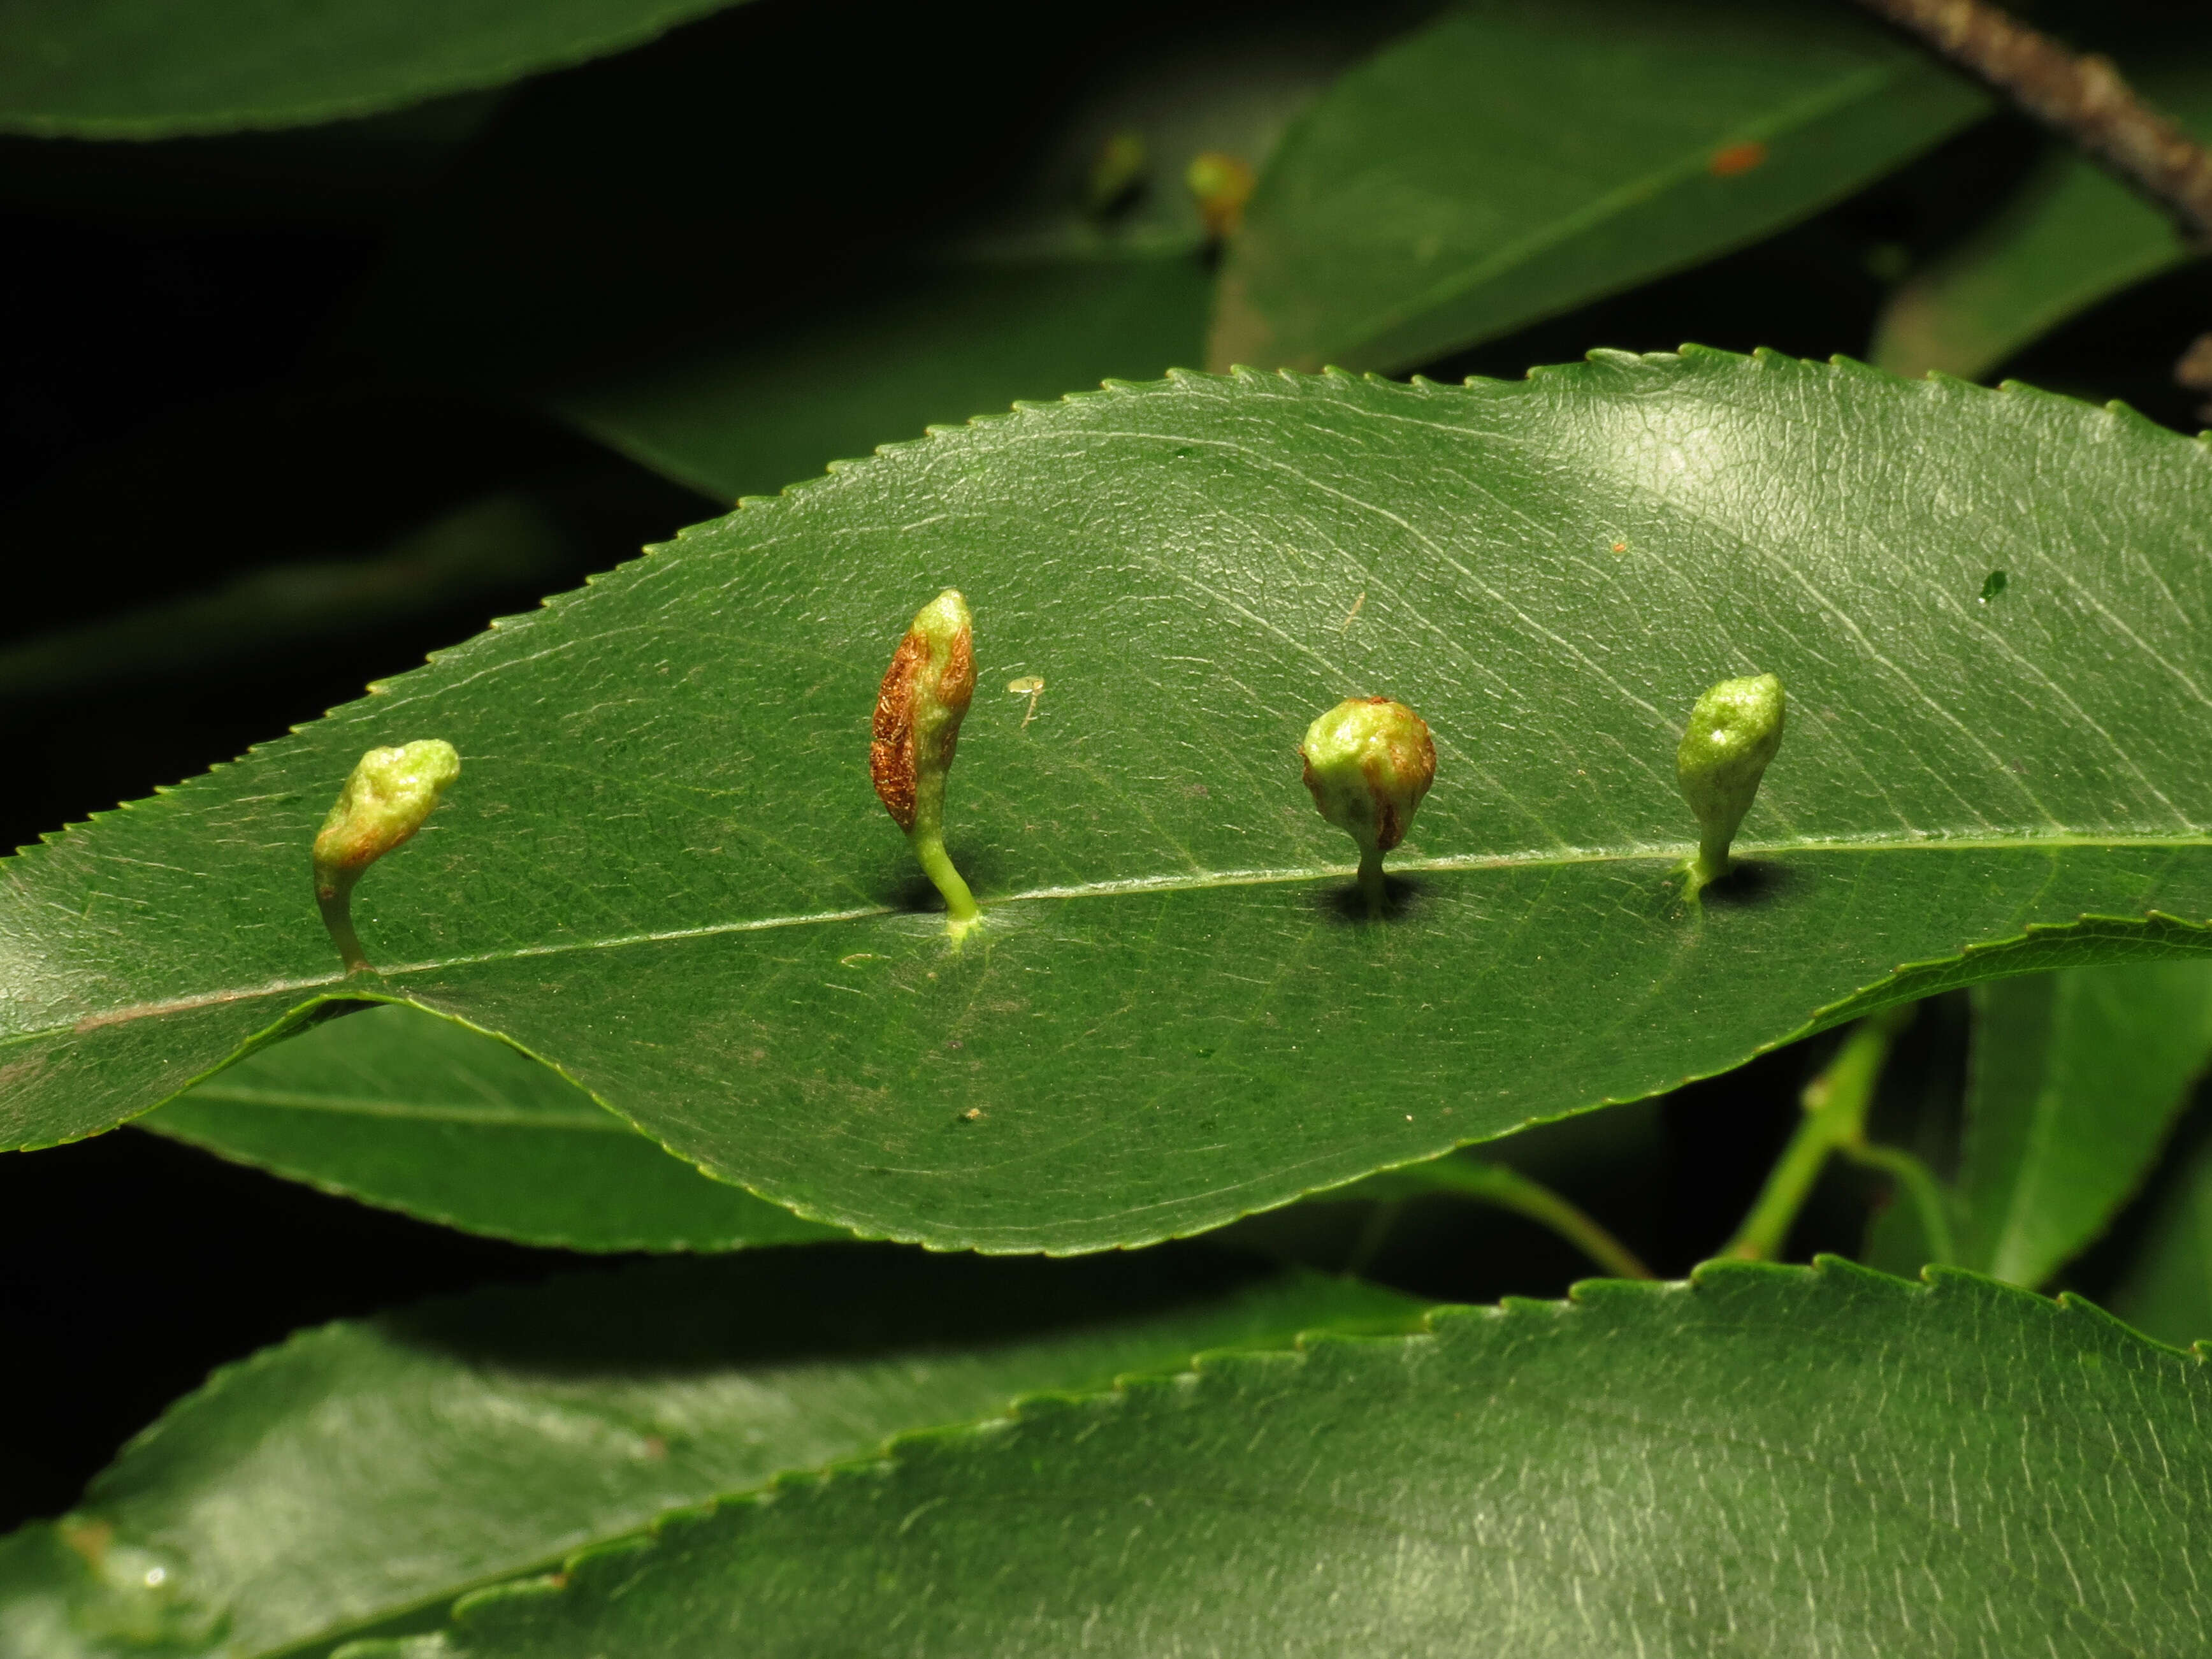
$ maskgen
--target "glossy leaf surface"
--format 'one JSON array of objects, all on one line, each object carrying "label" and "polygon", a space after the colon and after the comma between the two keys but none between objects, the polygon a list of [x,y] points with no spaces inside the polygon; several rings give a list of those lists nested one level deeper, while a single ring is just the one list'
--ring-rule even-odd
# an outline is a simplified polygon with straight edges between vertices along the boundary
[{"label": "glossy leaf surface", "polygon": [[[1119,389],[942,434],[733,514],[218,772],[64,836],[12,862],[0,921],[9,1140],[30,1145],[90,1132],[152,1106],[322,997],[403,998],[508,1036],[690,1159],[812,1218],[942,1245],[1078,1251],[1187,1231],[1540,1119],[1661,1090],[1873,1005],[2027,969],[2204,949],[2212,903],[2212,759],[2197,738],[2212,674],[2212,463],[2201,446],[2134,418],[2032,392],[1899,382],[1863,368],[1699,354],[1595,363],[1468,388],[1257,377]],[[957,951],[867,781],[868,723],[883,664],[916,602],[951,582],[975,607],[981,685],[951,782],[950,846],[987,908],[984,927]],[[1436,733],[1439,778],[1396,862],[1404,903],[1380,926],[1347,908],[1351,843],[1314,814],[1291,750],[1314,712],[1376,690],[1410,702]],[[307,892],[306,845],[338,781],[370,743],[431,736],[455,743],[468,769],[423,833],[364,880],[355,908],[381,977],[341,982]],[[1670,766],[1684,711],[1714,678],[1760,669],[1790,688],[1791,731],[1738,843],[1752,873],[1688,908],[1673,882],[1692,837]],[[2013,574],[2000,604],[1976,599],[1998,560]]]},{"label": "glossy leaf surface", "polygon": [[140,1121],[139,1126],[273,1172],[435,1222],[536,1244],[591,1250],[712,1250],[849,1237],[700,1173],[633,1129],[549,1067],[495,1039],[404,1006],[382,1006],[331,1021],[253,1056]]},{"label": "glossy leaf surface", "polygon": [[1286,1344],[1311,1327],[1407,1329],[1418,1306],[1386,1291],[1312,1275],[1250,1279],[1209,1258],[1160,1255],[1073,1264],[995,1263],[860,1249],[653,1266],[611,1275],[572,1275],[530,1290],[498,1290],[304,1333],[216,1376],[127,1448],[61,1527],[33,1526],[0,1542],[0,1649],[15,1659],[82,1659],[160,1646],[244,1659],[337,1638],[640,1527],[667,1510],[761,1485],[780,1472],[866,1454],[890,1435],[992,1414],[1036,1390],[1097,1390],[1124,1372],[1176,1371],[1201,1349]]},{"label": "glossy leaf surface", "polygon": [[[1911,376],[1934,369],[1979,379],[2054,326],[2137,282],[2185,263],[2192,254],[2170,218],[2070,146],[2053,142],[2039,166],[1996,216],[1951,252],[1903,284],[1893,296],[1878,324],[1870,356],[1881,366]],[[2212,68],[2197,64],[2128,73],[2146,96],[2200,138],[2212,135]]]},{"label": "glossy leaf surface", "polygon": [[3,15],[9,49],[0,59],[0,131],[76,138],[143,138],[307,124],[386,109],[441,94],[504,84],[523,76],[620,50],[733,3],[730,0],[11,0]]},{"label": "glossy leaf surface", "polygon": [[2212,1051],[2212,962],[2172,961],[2085,969],[2007,980],[1976,988],[1973,1066],[1966,1103],[1967,1121],[1960,1182],[1960,1263],[2030,1287],[2041,1284],[2098,1236],[2143,1179]]},{"label": "glossy leaf surface", "polygon": [[1228,257],[1208,356],[1210,364],[1395,369],[1414,365],[1756,239],[1833,201],[1984,112],[1985,97],[1922,52],[1838,6],[1638,0],[1473,0],[1345,76],[1285,135]]},{"label": "glossy leaf surface", "polygon": [[886,1457],[662,1523],[653,1539],[572,1559],[565,1574],[471,1597],[443,1638],[409,1645],[410,1659],[576,1659],[606,1654],[793,1656],[892,1650],[907,1656],[1085,1654],[1676,1656],[1891,1653],[2077,1656],[2190,1652],[2212,1609],[2191,1554],[2212,1504],[2211,1389],[2200,1360],[2149,1343],[2081,1304],[2062,1307],[1960,1273],[1927,1288],[1833,1262],[1820,1269],[1709,1267],[1689,1286],[1583,1285],[1574,1302],[1437,1312],[1427,1336],[1311,1343],[1300,1353],[1224,1358],[1092,1401],[1036,1402],[1007,1421],[903,1440]]}]

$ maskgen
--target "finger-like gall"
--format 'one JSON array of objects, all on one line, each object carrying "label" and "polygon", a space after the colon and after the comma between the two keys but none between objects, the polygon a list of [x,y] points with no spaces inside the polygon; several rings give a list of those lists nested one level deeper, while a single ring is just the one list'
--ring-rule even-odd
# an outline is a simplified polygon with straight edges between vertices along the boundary
[{"label": "finger-like gall", "polygon": [[944,797],[961,724],[969,708],[975,684],[971,615],[960,592],[947,588],[919,612],[898,646],[879,689],[873,718],[870,765],[876,793],[908,839],[919,863],[944,896],[956,939],[980,917],[975,898],[945,853],[943,838]]}]

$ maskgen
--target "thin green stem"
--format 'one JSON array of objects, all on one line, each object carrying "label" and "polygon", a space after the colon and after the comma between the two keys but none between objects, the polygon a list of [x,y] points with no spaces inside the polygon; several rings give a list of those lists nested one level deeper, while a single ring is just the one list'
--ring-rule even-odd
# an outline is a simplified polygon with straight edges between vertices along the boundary
[{"label": "thin green stem", "polygon": [[940,833],[933,829],[923,829],[919,823],[910,839],[917,860],[946,901],[950,922],[957,934],[980,919],[980,910],[969,887],[950,860]]},{"label": "thin green stem", "polygon": [[1859,1022],[1826,1069],[1806,1086],[1802,1097],[1805,1115],[1724,1255],[1739,1260],[1771,1260],[1780,1253],[1832,1151],[1864,1148],[1864,1121],[1893,1042],[1914,1015],[1913,1005],[1905,1005]]},{"label": "thin green stem", "polygon": [[1948,1204],[1939,1180],[1922,1160],[1901,1148],[1868,1144],[1844,1149],[1846,1155],[1863,1165],[1880,1170],[1890,1175],[1912,1203],[1927,1245],[1930,1261],[1954,1262],[1959,1259]]},{"label": "thin green stem", "polygon": [[1649,1267],[1600,1223],[1562,1195],[1504,1164],[1449,1158],[1373,1177],[1361,1185],[1376,1196],[1395,1200],[1431,1193],[1449,1193],[1509,1210],[1547,1228],[1577,1249],[1603,1269],[1620,1277],[1648,1280],[1656,1278]]},{"label": "thin green stem", "polygon": [[1700,848],[1686,866],[1685,897],[1695,901],[1705,887],[1725,875],[1731,866],[1732,836],[1717,838],[1708,836],[1701,842]]},{"label": "thin green stem", "polygon": [[335,890],[327,891],[319,884],[317,893],[318,903],[325,927],[340,954],[347,974],[374,972],[350,917],[351,882],[348,882]]},{"label": "thin green stem", "polygon": [[1363,851],[1358,873],[1358,884],[1370,916],[1381,916],[1387,909],[1388,892],[1380,852]]}]

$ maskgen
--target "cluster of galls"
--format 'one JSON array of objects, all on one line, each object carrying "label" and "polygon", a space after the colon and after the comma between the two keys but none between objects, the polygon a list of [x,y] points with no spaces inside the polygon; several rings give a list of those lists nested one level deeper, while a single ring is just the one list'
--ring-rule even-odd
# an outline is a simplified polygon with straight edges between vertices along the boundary
[{"label": "cluster of galls", "polygon": [[[978,905],[944,848],[945,787],[975,684],[972,617],[961,592],[948,588],[919,612],[896,649],[879,690],[872,723],[870,768],[876,791],[945,899],[955,941],[981,919]],[[1388,908],[1382,856],[1401,843],[1436,777],[1436,750],[1427,725],[1411,707],[1381,696],[1347,699],[1312,722],[1299,749],[1304,782],[1323,818],[1352,836],[1359,851],[1358,884],[1371,915]],[[415,835],[459,772],[459,757],[449,743],[431,739],[369,750],[351,774],[313,844],[317,902],[349,972],[370,970],[350,919],[351,890],[368,866]],[[1685,870],[1690,898],[1729,870],[1731,844],[1783,737],[1786,701],[1778,678],[1771,674],[1719,682],[1698,699],[1677,753],[1677,780],[1701,827],[1699,848]]]},{"label": "cluster of galls", "polygon": [[[915,617],[882,683],[875,713],[870,766],[878,794],[914,846],[917,859],[945,897],[956,939],[981,917],[975,902],[942,843],[945,787],[958,732],[975,687],[971,616],[961,593],[949,588]],[[1351,836],[1359,850],[1358,884],[1370,914],[1381,915],[1389,902],[1382,856],[1401,843],[1436,778],[1436,751],[1428,726],[1413,709],[1389,697],[1349,698],[1313,721],[1299,750],[1304,781],[1322,817]],[[1771,674],[1720,682],[1698,700],[1677,754],[1677,780],[1701,827],[1700,848],[1686,867],[1686,890],[1692,898],[1729,869],[1730,845],[1782,738],[1785,702],[1779,679]]]}]

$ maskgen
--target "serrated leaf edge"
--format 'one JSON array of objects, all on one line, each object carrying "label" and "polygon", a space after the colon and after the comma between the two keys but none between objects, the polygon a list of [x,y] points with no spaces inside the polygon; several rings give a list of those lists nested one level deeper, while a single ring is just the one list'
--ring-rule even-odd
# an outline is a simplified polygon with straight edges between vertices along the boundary
[{"label": "serrated leaf edge", "polygon": [[1376,1335],[1323,1330],[1299,1334],[1291,1349],[1201,1351],[1178,1371],[1127,1374],[1106,1389],[1085,1392],[1048,1390],[1022,1396],[991,1416],[894,1435],[872,1453],[781,1474],[760,1486],[670,1510],[640,1531],[574,1550],[550,1572],[529,1574],[465,1592],[455,1598],[446,1630],[428,1636],[348,1644],[331,1659],[463,1659],[468,1648],[447,1641],[448,1633],[463,1633],[471,1619],[510,1602],[562,1597],[680,1540],[683,1530],[732,1510],[762,1510],[787,1492],[816,1489],[840,1481],[884,1478],[909,1455],[960,1452],[1051,1416],[1117,1410],[1141,1389],[1189,1389],[1200,1380],[1297,1364],[1322,1346],[1409,1346],[1433,1340],[1442,1327],[1457,1322],[1565,1321],[1595,1306],[1680,1302],[1751,1280],[1790,1281],[1839,1294],[1880,1297],[1895,1304],[1939,1299],[1963,1291],[2013,1305],[2047,1322],[2074,1319],[2160,1359],[2182,1361],[2211,1382],[2212,1341],[2184,1350],[2156,1340],[2075,1295],[2053,1299],[1964,1268],[1937,1266],[1923,1269],[1919,1282],[1904,1279],[1836,1255],[1822,1255],[1806,1265],[1715,1261],[1698,1265],[1685,1279],[1654,1282],[1593,1279],[1575,1284],[1563,1299],[1508,1297],[1489,1305],[1439,1304],[1422,1316],[1422,1328],[1407,1334]]}]

